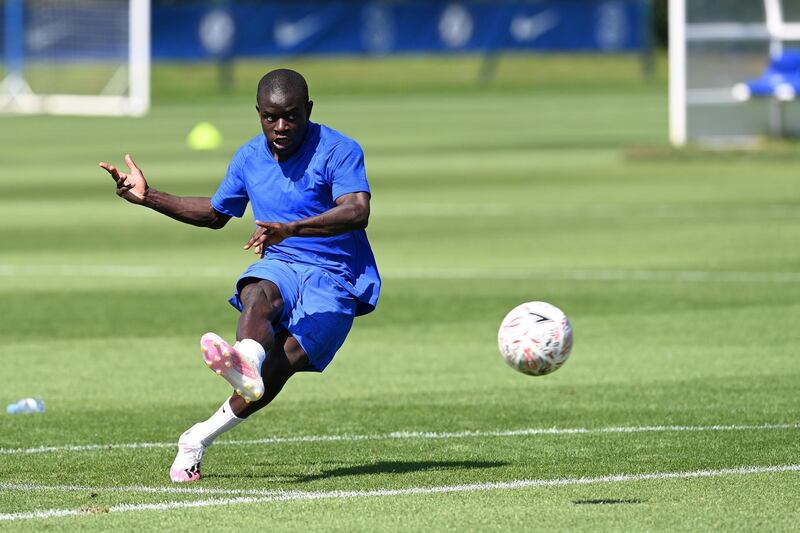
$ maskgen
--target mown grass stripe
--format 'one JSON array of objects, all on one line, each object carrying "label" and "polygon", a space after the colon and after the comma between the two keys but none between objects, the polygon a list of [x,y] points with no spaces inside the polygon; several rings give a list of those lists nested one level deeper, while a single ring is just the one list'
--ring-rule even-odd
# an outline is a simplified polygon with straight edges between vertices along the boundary
[{"label": "mown grass stripe", "polygon": [[[217,498],[189,501],[177,501],[141,504],[124,504],[112,506],[106,510],[110,513],[121,513],[141,511],[155,511],[220,506],[254,504],[283,501],[363,498],[474,492],[500,490],[510,490],[537,487],[547,487],[660,480],[704,478],[734,475],[745,475],[792,472],[800,471],[800,465],[795,464],[787,465],[757,466],[748,466],[720,469],[677,472],[661,472],[645,474],[621,474],[593,477],[544,479],[524,479],[501,482],[494,482],[426,487],[412,487],[396,489],[380,489],[357,491],[278,491],[266,496],[250,496],[231,498]],[[93,511],[62,509],[51,509],[40,511],[0,514],[0,521],[16,521],[88,514]],[[106,490],[96,486],[93,490]]]},{"label": "mown grass stripe", "polygon": [[[800,423],[782,424],[693,426],[683,425],[628,426],[589,428],[530,428],[510,430],[472,430],[452,432],[401,431],[383,434],[341,435],[305,435],[242,440],[219,440],[214,445],[237,446],[321,442],[349,442],[406,439],[440,439],[518,437],[544,435],[568,435],[667,432],[743,431],[780,430],[793,430],[800,429]],[[127,449],[173,448],[178,445],[174,442],[144,442],[140,443],[94,444],[44,446],[25,448],[0,448],[0,455],[8,455],[65,452],[85,452]]]},{"label": "mown grass stripe", "polygon": [[[800,272],[695,271],[603,269],[580,269],[548,270],[479,268],[389,268],[380,270],[382,277],[389,279],[470,279],[580,281],[727,283],[790,284],[800,283]],[[139,279],[166,278],[229,278],[234,272],[230,268],[214,267],[194,267],[189,273],[182,267],[116,265],[22,265],[0,264],[0,277],[15,278],[63,277],[68,278],[102,278],[106,277]]]}]

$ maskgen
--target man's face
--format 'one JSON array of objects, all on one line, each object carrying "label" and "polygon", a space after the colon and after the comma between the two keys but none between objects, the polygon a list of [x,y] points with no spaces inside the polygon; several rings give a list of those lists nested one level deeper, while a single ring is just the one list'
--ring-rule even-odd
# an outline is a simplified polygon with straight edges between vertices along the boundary
[{"label": "man's face", "polygon": [[294,154],[301,145],[305,137],[313,103],[305,100],[304,95],[293,95],[286,92],[277,91],[258,95],[256,110],[258,111],[263,131],[273,155],[279,160],[284,160]]}]

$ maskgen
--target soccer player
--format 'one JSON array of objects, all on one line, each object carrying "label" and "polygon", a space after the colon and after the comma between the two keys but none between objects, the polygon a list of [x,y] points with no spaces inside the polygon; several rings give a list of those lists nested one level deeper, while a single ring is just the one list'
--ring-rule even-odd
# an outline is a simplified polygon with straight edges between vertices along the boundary
[{"label": "soccer player", "polygon": [[249,201],[252,205],[257,227],[243,248],[252,250],[261,258],[239,277],[230,303],[241,312],[233,345],[212,332],[201,336],[201,351],[208,366],[232,385],[235,393],[207,420],[195,424],[179,437],[178,454],[169,472],[173,482],[188,482],[201,479],[200,465],[205,449],[219,436],[271,402],[291,376],[298,371],[323,371],[343,344],[355,317],[373,311],[377,302],[381,284],[374,257],[365,232],[370,212],[370,192],[360,146],[353,140],[328,127],[310,121],[312,107],[305,78],[293,70],[281,69],[268,72],[258,83],[256,107],[263,132],[242,146],[233,156],[224,179],[212,197],[179,197],[151,188],[129,154],[124,157],[130,172],[125,174],[107,162],[99,163],[115,180],[117,195],[134,204],[143,205],[186,224],[215,229],[222,228],[231,217],[242,217]]}]

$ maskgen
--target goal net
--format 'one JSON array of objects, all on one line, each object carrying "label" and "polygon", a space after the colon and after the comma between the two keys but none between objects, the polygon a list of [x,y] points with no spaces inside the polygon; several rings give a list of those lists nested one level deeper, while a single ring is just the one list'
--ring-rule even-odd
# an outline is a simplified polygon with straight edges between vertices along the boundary
[{"label": "goal net", "polygon": [[0,0],[0,45],[2,49],[2,65],[0,75],[0,112],[15,113],[92,115],[142,115],[148,111],[150,97],[150,0]]},{"label": "goal net", "polygon": [[669,0],[670,140],[675,145],[680,146],[690,142],[725,144],[746,144],[767,136],[797,135],[800,131],[800,104],[792,101],[800,98],[800,15],[800,0]]}]

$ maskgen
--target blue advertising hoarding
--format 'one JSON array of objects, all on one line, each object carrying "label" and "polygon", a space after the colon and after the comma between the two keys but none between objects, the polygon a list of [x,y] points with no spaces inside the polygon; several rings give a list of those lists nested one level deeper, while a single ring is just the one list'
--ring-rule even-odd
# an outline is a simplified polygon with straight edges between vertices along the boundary
[{"label": "blue advertising hoarding", "polygon": [[154,6],[152,17],[152,50],[154,59],[198,60],[216,56],[274,56],[304,54],[367,54],[477,52],[511,50],[627,52],[640,51],[646,45],[645,24],[648,15],[645,3],[637,0],[560,0],[526,1],[519,0],[500,2],[463,1],[459,2],[317,2],[301,1],[284,4],[233,4],[224,8],[194,5],[182,6]]},{"label": "blue advertising hoarding", "polygon": [[[622,52],[642,51],[647,45],[648,0],[592,0],[418,1],[328,2],[300,0],[289,3],[206,2],[164,5],[154,0],[152,7],[152,57],[156,60],[202,60],[217,57],[251,57],[308,54],[372,54],[488,52],[516,50]],[[103,47],[80,47],[83,34],[65,32],[100,26],[119,35],[127,31],[126,12],[116,3],[56,4],[23,14],[24,0],[0,0],[0,25],[3,35],[0,44],[5,61],[13,67],[16,59],[60,58],[78,60],[89,57],[126,57],[126,40],[108,40]],[[114,28],[108,28],[108,20],[114,20]]]}]

